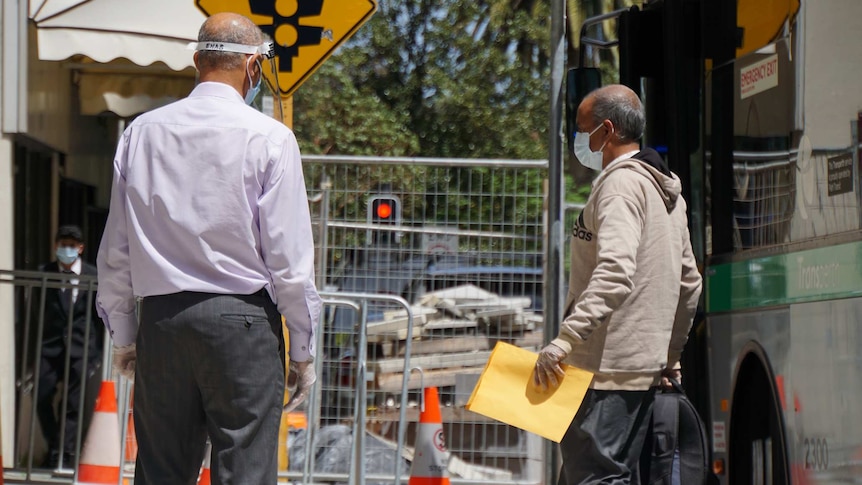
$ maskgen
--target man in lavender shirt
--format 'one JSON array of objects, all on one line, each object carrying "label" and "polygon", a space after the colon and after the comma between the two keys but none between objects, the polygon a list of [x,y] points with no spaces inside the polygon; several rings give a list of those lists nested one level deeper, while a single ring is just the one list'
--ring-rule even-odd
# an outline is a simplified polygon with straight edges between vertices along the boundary
[{"label": "man in lavender shirt", "polygon": [[195,60],[201,82],[187,98],[138,117],[122,134],[114,161],[114,179],[108,219],[98,255],[99,289],[96,306],[112,337],[114,346],[114,367],[135,382],[134,417],[139,449],[135,481],[137,485],[194,483],[203,457],[206,438],[211,438],[214,484],[274,484],[277,478],[277,439],[283,400],[285,352],[280,315],[284,315],[290,334],[290,381],[298,384],[286,408],[291,409],[303,401],[315,379],[312,361],[321,302],[313,280],[313,239],[299,150],[293,133],[286,126],[248,106],[261,85],[261,57],[268,50],[260,29],[244,16],[227,13],[211,16],[200,29]]}]

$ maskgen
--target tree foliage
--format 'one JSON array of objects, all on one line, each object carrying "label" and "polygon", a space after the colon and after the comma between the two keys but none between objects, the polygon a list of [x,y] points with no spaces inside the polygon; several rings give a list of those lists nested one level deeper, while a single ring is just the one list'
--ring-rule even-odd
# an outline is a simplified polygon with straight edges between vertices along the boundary
[{"label": "tree foliage", "polygon": [[[379,0],[379,9],[371,19],[294,94],[294,127],[303,153],[458,158],[545,159],[548,155],[548,132],[550,108],[550,2],[539,0]],[[405,220],[413,214],[428,214],[431,206],[440,214],[463,214],[462,221],[488,221],[493,204],[465,206],[465,199],[440,195],[470,190],[483,193],[512,194],[518,191],[505,185],[504,179],[480,175],[483,169],[454,167],[442,178],[423,173],[419,167],[401,167],[395,180],[383,180],[372,171],[353,182],[355,187],[374,187],[377,182],[391,182],[396,193],[402,188],[410,187],[412,192],[434,194],[424,197],[404,197]],[[518,220],[539,228],[542,220],[541,202],[522,207],[516,197],[501,196],[493,203],[513,207],[507,213],[518,214]],[[362,212],[351,199],[339,200],[337,194],[332,202],[338,211]],[[585,192],[568,183],[567,200],[582,201]],[[541,187],[546,173],[534,171],[530,187]]]},{"label": "tree foliage", "polygon": [[486,158],[546,158],[549,103],[549,13],[547,3],[536,0],[484,0],[441,2],[429,0],[381,0],[379,9],[372,19],[295,94],[295,127],[305,153],[403,155],[433,157]]}]

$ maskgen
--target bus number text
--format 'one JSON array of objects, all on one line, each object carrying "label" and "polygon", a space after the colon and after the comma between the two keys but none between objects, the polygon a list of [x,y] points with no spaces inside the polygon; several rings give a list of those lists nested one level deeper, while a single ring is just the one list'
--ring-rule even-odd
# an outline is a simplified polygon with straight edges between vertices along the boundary
[{"label": "bus number text", "polygon": [[805,469],[816,470],[826,470],[829,464],[828,447],[826,438],[805,438],[803,442],[804,454],[804,465]]}]

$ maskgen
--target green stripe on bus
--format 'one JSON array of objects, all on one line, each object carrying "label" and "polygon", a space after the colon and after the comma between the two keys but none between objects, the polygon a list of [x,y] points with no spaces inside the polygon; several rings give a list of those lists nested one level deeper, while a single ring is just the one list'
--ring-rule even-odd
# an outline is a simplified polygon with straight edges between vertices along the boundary
[{"label": "green stripe on bus", "polygon": [[708,269],[706,279],[706,312],[718,312],[858,296],[862,296],[862,242],[849,243],[712,266]]}]

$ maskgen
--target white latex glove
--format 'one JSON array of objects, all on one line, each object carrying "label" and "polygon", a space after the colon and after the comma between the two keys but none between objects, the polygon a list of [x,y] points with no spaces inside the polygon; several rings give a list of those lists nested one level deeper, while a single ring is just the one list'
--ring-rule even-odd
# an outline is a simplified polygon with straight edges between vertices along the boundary
[{"label": "white latex glove", "polygon": [[292,360],[289,363],[289,373],[287,381],[287,385],[290,395],[288,403],[284,405],[283,412],[290,412],[300,405],[309,395],[312,387],[316,380],[316,375],[312,358],[305,362],[296,362]]},{"label": "white latex glove", "polygon": [[132,381],[134,380],[136,359],[136,345],[135,343],[125,346],[114,346],[113,349],[112,365],[113,369],[121,375]]},{"label": "white latex glove", "polygon": [[563,349],[553,344],[549,344],[540,351],[533,374],[533,381],[534,385],[544,390],[552,389],[558,386],[560,381],[565,375],[565,373],[559,364],[567,355]]}]

